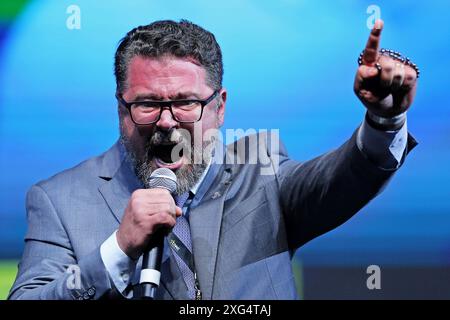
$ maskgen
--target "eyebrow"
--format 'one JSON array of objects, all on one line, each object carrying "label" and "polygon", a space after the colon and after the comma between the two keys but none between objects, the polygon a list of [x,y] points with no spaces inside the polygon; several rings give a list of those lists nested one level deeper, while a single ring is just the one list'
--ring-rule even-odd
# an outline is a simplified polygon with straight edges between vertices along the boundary
[{"label": "eyebrow", "polygon": [[[192,99],[196,99],[200,100],[201,98],[196,93],[192,92],[180,92],[173,96],[169,96],[171,100],[179,100]],[[150,93],[146,93],[144,94],[139,94],[132,100],[135,101],[143,101],[147,100],[156,101],[164,101],[163,97],[159,95]]]}]

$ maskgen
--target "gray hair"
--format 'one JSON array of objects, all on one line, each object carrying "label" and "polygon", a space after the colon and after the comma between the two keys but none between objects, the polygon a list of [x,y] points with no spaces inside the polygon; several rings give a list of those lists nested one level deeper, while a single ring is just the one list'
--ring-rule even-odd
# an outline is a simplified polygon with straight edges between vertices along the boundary
[{"label": "gray hair", "polygon": [[138,27],[128,32],[126,36],[120,40],[115,56],[114,70],[116,79],[117,90],[120,94],[126,89],[128,64],[133,57],[138,56],[153,58],[157,58],[168,55],[180,58],[192,58],[206,70],[206,83],[214,90],[219,90],[222,86],[223,70],[222,55],[220,47],[212,33],[191,22],[184,20],[177,22],[169,20],[163,20],[154,22],[148,25]]}]

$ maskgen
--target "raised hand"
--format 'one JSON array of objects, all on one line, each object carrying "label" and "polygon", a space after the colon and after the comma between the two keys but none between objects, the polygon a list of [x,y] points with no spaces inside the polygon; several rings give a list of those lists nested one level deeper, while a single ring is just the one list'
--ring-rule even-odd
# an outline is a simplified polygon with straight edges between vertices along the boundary
[{"label": "raised hand", "polygon": [[387,55],[380,53],[379,46],[384,23],[382,20],[377,20],[374,27],[371,32],[364,51],[362,55],[361,64],[357,71],[354,84],[354,92],[369,111],[377,116],[385,118],[391,118],[401,114],[408,110],[414,99],[416,91],[418,74],[414,68],[405,62]]}]

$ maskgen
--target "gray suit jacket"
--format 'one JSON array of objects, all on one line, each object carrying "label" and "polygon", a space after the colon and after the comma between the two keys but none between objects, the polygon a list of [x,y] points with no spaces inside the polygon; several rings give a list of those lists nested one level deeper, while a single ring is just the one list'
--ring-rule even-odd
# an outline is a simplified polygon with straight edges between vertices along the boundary
[{"label": "gray suit jacket", "polygon": [[[278,147],[263,135],[257,137],[262,143],[263,153],[270,162],[249,164],[213,164],[199,190],[202,199],[195,199],[189,216],[193,245],[195,265],[204,299],[297,299],[291,260],[296,249],[310,240],[342,224],[376,196],[396,170],[381,170],[361,153],[356,145],[356,132],[349,141],[336,150],[304,163],[291,160],[282,146]],[[9,299],[90,299],[122,297],[115,288],[101,259],[99,247],[118,227],[131,193],[141,186],[124,156],[121,145],[117,143],[105,153],[33,186],[27,196],[28,230],[25,239],[25,248],[16,280],[10,292]],[[186,289],[179,270],[168,259],[163,263],[162,282],[157,295],[162,299],[186,299]],[[244,146],[246,151],[252,138],[247,137],[224,150],[227,157],[236,155],[236,145]],[[67,272],[67,268],[74,265],[78,268],[81,279],[80,286],[73,289],[73,272]],[[274,175],[260,174],[264,164],[266,170],[272,166]],[[407,154],[417,142],[409,135]],[[275,170],[274,158],[279,162],[279,169]],[[248,155],[239,155],[248,159]]]}]

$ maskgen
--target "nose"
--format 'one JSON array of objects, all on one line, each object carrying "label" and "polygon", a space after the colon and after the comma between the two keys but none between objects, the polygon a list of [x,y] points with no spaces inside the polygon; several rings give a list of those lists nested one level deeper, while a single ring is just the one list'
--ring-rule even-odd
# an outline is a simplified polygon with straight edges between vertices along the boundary
[{"label": "nose", "polygon": [[178,122],[174,120],[170,111],[171,110],[166,109],[163,109],[162,113],[160,118],[156,124],[156,126],[166,131],[174,127],[178,124]]}]

